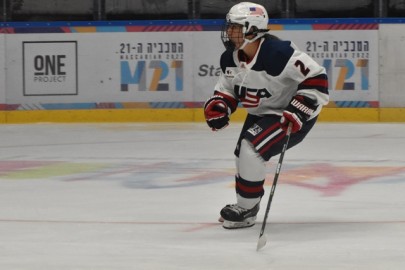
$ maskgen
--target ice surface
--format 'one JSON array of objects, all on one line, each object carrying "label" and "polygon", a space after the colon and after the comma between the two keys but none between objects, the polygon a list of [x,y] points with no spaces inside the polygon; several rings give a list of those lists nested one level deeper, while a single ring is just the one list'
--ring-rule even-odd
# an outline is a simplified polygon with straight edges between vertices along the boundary
[{"label": "ice surface", "polygon": [[287,151],[266,228],[268,243],[259,253],[255,249],[278,156],[269,162],[265,194],[256,227],[239,230],[224,230],[217,221],[220,209],[226,204],[235,202],[233,181],[234,167],[233,150],[241,125],[237,123],[220,132],[211,132],[203,123],[121,124],[50,124],[0,125],[0,270],[45,270],[188,269],[260,269],[294,270],[299,269],[323,270],[328,269],[403,270],[405,266],[405,124],[338,124],[318,123],[303,143]]}]

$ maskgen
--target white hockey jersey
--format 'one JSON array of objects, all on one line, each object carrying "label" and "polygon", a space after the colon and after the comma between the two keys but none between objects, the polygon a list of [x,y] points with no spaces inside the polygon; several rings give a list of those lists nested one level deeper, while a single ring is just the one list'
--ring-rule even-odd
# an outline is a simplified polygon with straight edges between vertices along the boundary
[{"label": "white hockey jersey", "polygon": [[[323,105],[327,104],[329,100],[328,89],[327,76],[324,68],[317,63],[305,53],[298,50],[295,45],[288,41],[283,41],[271,36],[262,39],[258,49],[253,59],[249,62],[244,62],[241,58],[238,51],[226,51],[222,54],[220,62],[222,73],[214,89],[223,95],[236,100],[235,104],[240,102],[247,110],[249,114],[258,115],[274,114],[281,115],[283,111],[288,105],[294,96],[298,94],[310,98],[317,109],[310,118],[312,118],[318,115]],[[232,107],[232,112],[236,109]]]}]

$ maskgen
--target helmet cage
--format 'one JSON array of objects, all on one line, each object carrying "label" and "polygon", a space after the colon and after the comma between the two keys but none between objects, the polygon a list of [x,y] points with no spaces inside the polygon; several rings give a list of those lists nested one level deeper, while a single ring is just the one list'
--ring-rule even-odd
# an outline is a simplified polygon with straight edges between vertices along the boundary
[{"label": "helmet cage", "polygon": [[228,29],[237,25],[241,27],[242,27],[241,36],[240,36],[244,41],[244,43],[237,49],[243,49],[243,47],[247,45],[246,44],[254,42],[256,40],[261,37],[270,30],[266,29],[259,29],[255,26],[254,25],[250,25],[248,21],[245,21],[244,25],[238,24],[240,23],[235,23],[231,21],[228,18],[224,24],[221,31],[221,39],[226,49],[232,49],[232,50],[236,49],[236,45],[234,43],[230,38],[228,33]]}]

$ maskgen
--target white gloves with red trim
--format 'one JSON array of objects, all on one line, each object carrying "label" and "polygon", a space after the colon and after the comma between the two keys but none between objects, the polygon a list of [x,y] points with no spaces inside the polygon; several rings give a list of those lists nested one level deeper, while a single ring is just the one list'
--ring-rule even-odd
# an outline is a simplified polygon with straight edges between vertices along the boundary
[{"label": "white gloves with red trim", "polygon": [[284,109],[283,115],[280,121],[282,130],[286,131],[290,122],[292,123],[292,127],[291,132],[293,133],[297,132],[301,129],[303,125],[311,116],[314,112],[318,106],[313,105],[313,101],[308,98],[303,96],[297,95],[292,100],[285,110]]}]

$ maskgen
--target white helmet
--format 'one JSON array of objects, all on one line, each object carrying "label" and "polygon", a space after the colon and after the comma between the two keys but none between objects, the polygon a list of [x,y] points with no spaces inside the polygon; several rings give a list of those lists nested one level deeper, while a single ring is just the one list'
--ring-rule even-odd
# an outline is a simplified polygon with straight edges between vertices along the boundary
[{"label": "white helmet", "polygon": [[[241,3],[234,5],[229,11],[226,16],[226,24],[222,32],[221,37],[225,47],[229,48],[232,43],[229,38],[226,32],[227,27],[231,24],[238,24],[243,26],[242,32],[244,36],[242,37],[245,41],[243,45],[238,49],[242,49],[246,44],[255,41],[269,31],[268,28],[268,22],[269,18],[266,10],[263,6],[255,3],[247,2],[241,2]],[[256,36],[252,39],[246,39],[245,37],[247,34]]]}]

